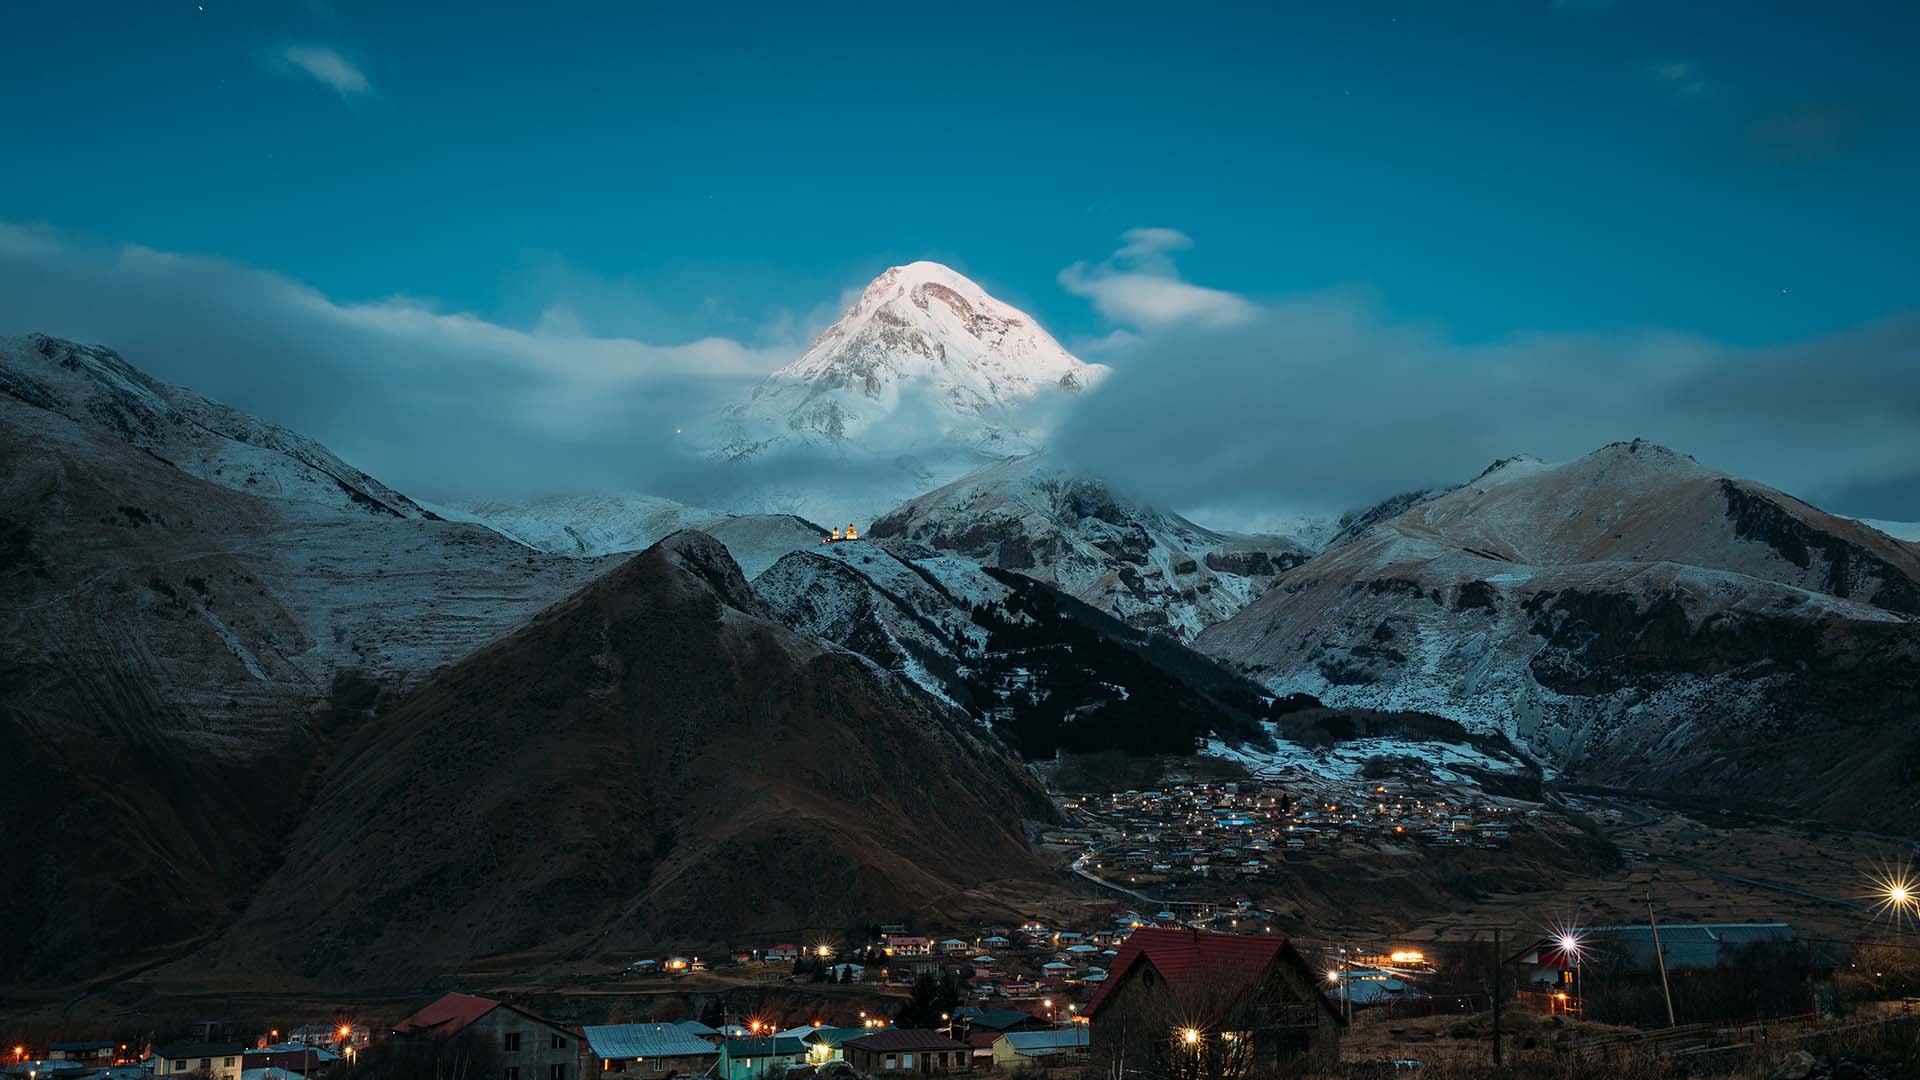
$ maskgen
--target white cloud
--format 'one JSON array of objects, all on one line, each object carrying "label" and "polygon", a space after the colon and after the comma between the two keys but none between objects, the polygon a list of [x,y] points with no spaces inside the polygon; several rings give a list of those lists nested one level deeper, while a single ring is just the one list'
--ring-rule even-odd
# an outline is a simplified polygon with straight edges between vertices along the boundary
[{"label": "white cloud", "polygon": [[370,81],[360,68],[333,49],[325,46],[290,44],[282,49],[280,56],[290,70],[301,72],[333,90],[344,100],[350,101],[371,96],[375,91]]},{"label": "white cloud", "polygon": [[166,252],[140,246],[96,244],[60,231],[0,224],[0,334],[38,331],[115,348],[147,372],[314,437],[382,480],[425,496],[627,487],[662,490],[687,482],[687,464],[673,459],[673,429],[698,421],[798,351],[794,341],[760,348],[716,336],[665,345],[630,336],[595,336],[561,315],[525,330],[403,298],[344,304],[282,275],[215,258]]},{"label": "white cloud", "polygon": [[1147,329],[1104,354],[1113,374],[1062,423],[1055,453],[1166,505],[1233,511],[1233,525],[1292,512],[1338,512],[1405,490],[1466,480],[1497,458],[1523,452],[1554,460],[1577,457],[1611,441],[1644,437],[1692,455],[1707,465],[1774,486],[1836,512],[1897,519],[1920,516],[1920,348],[1920,315],[1898,315],[1850,330],[1766,348],[1745,348],[1671,331],[1524,334],[1488,344],[1457,344],[1435,327],[1394,322],[1359,292],[1340,292],[1249,303],[1247,316],[1229,325],[1190,322]]},{"label": "white cloud", "polygon": [[1648,76],[1657,83],[1667,87],[1680,96],[1687,97],[1699,96],[1707,92],[1710,86],[1695,64],[1683,61],[1669,61],[1651,65],[1647,70]]},{"label": "white cloud", "polygon": [[1075,263],[1060,272],[1058,280],[1070,293],[1088,299],[1105,318],[1130,326],[1146,328],[1189,322],[1226,326],[1249,317],[1255,309],[1244,298],[1229,292],[1196,285],[1181,280],[1169,252],[1191,248],[1192,240],[1183,233],[1168,227],[1133,228],[1122,234],[1122,246],[1100,264]]}]

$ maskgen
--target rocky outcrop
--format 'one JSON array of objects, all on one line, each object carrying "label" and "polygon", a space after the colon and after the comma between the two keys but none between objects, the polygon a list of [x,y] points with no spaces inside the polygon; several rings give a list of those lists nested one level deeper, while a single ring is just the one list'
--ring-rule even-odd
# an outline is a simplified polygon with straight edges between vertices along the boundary
[{"label": "rocky outcrop", "polygon": [[1223,534],[1128,498],[1096,479],[1068,473],[1038,454],[997,464],[907,503],[873,522],[868,536],[883,543],[912,542],[1042,580],[1134,626],[1189,642],[1201,629],[1231,615],[1263,591],[1280,573],[1308,557],[1298,545],[1284,539]]}]

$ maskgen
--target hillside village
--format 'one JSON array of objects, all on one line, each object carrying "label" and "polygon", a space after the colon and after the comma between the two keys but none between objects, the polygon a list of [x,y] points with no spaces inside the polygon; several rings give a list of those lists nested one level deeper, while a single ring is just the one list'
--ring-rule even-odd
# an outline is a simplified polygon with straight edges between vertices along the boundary
[{"label": "hillside village", "polygon": [[[1176,1080],[1311,1074],[1389,1053],[1394,1068],[1419,1069],[1421,1057],[1498,1054],[1503,1000],[1511,1054],[1532,1051],[1541,1062],[1621,1061],[1754,1046],[1759,1037],[1818,1048],[1832,1025],[1889,1037],[1910,1028],[1920,966],[1909,964],[1899,984],[1868,989],[1842,960],[1810,945],[1785,924],[1586,927],[1514,943],[1485,959],[1512,981],[1492,996],[1456,993],[1463,985],[1419,951],[1310,950],[1259,926],[1261,911],[1184,904],[1154,913],[1122,911],[1100,926],[1066,930],[1031,921],[966,938],[922,935],[891,925],[860,945],[782,943],[705,958],[679,955],[634,960],[629,981],[661,980],[654,1019],[598,1023],[578,998],[555,1010],[527,1001],[454,990],[422,1001],[389,1022],[347,1016],[284,1018],[285,1028],[222,1018],[141,1031],[133,1024],[86,1038],[8,1039],[5,1080],[338,1080],[451,1075],[502,1080],[588,1080],[593,1074],[719,1080],[834,1080],[957,1073],[1085,1078],[1130,1075]],[[780,1011],[736,1009],[728,993],[709,995],[700,1015],[671,1016],[676,982],[722,972],[770,985],[872,989],[872,996],[820,995]],[[1622,1002],[1643,1000],[1658,985],[1671,1012],[1678,994],[1693,1024],[1646,1031],[1620,1025]],[[1710,996],[1720,983],[1748,988],[1736,1004]],[[1773,956],[1793,960],[1782,982],[1769,972]]]}]

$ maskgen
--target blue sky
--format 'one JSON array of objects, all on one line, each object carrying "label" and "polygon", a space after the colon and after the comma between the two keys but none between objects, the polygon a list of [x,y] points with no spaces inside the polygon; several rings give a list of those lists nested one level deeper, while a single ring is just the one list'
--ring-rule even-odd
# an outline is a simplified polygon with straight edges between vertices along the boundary
[{"label": "blue sky", "polygon": [[[1534,3],[1261,5],[1188,16],[1158,5],[848,6],[190,3],[18,5],[0,50],[0,119],[15,163],[0,176],[0,217],[270,267],[349,302],[402,293],[502,320],[527,319],[577,275],[645,293],[659,334],[746,332],[785,311],[805,312],[888,263],[924,256],[951,262],[1033,311],[1063,337],[1099,332],[1098,316],[1055,284],[1062,266],[1107,252],[1124,228],[1177,227],[1196,241],[1182,265],[1191,279],[1257,296],[1363,283],[1398,317],[1438,321],[1466,340],[1525,330],[1661,325],[1753,345],[1863,322],[1920,297],[1920,216],[1911,204],[1920,158],[1920,105],[1896,44],[1920,33],[1914,5]],[[288,48],[332,51],[366,82],[335,90],[284,59]]]},{"label": "blue sky", "polygon": [[[1192,244],[1173,248],[1182,280],[1266,302],[1333,292],[1366,297],[1372,317],[1468,347],[1531,334],[1685,334],[1743,350],[1787,346],[1895,317],[1920,298],[1920,95],[1903,50],[1920,31],[1914,4],[1555,2],[1270,4],[1178,12],[1165,5],[648,5],[142,2],[15,5],[0,44],[0,221],[57,235],[61,245],[141,245],[277,274],[343,305],[407,301],[521,330],[550,324],[669,346],[715,336],[775,355],[831,316],[843,294],[889,264],[925,257],[950,262],[1081,349],[1130,326],[1127,313],[1063,285],[1063,270],[1107,259],[1130,228],[1178,229]],[[244,405],[267,389],[227,388]]]}]

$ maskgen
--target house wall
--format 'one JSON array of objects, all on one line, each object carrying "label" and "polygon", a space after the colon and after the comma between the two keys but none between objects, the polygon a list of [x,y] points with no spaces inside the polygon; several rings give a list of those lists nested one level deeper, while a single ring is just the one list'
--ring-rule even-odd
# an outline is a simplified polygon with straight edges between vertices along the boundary
[{"label": "house wall", "polygon": [[230,1056],[217,1056],[209,1058],[188,1058],[174,1059],[156,1058],[155,1074],[158,1078],[176,1074],[185,1075],[202,1071],[217,1080],[238,1080],[243,1070],[243,1053],[237,1052]]},{"label": "house wall", "polygon": [[[1256,991],[1249,992],[1215,1028],[1219,1030],[1246,1030],[1254,1032],[1255,1069],[1296,1064],[1322,1066],[1338,1063],[1340,1021],[1318,1002],[1318,989],[1290,964],[1278,962]],[[1134,965],[1112,989],[1091,1025],[1091,1051],[1104,1072],[1116,1065],[1145,1076],[1164,1075],[1168,1053],[1186,1012],[1164,980],[1146,963]]]},{"label": "house wall", "polygon": [[[1012,1045],[1004,1038],[996,1040],[992,1048],[993,1063],[998,1068],[1012,1068],[1024,1061],[1038,1059],[1022,1059]],[[1061,1048],[1059,1054],[1051,1057],[1066,1058],[1085,1056],[1089,1053],[1089,1046],[1068,1046]]]},{"label": "house wall", "polygon": [[605,1059],[594,1057],[589,1047],[582,1065],[583,1073],[581,1080],[592,1080],[592,1072],[597,1071],[609,1075],[623,1075],[630,1078],[661,1078],[672,1076],[705,1074],[717,1059],[718,1054],[690,1055],[671,1055],[645,1058],[638,1060],[629,1058]]},{"label": "house wall", "polygon": [[464,1031],[488,1040],[497,1052],[503,1072],[500,1080],[581,1080],[581,1057],[584,1040],[561,1028],[506,1007],[492,1009]]},{"label": "house wall", "polygon": [[845,1052],[847,1061],[858,1071],[864,1073],[891,1073],[907,1072],[924,1074],[966,1071],[971,1067],[971,1051],[967,1049],[956,1049],[921,1052],[872,1051],[857,1047],[848,1047]]},{"label": "house wall", "polygon": [[727,1080],[753,1080],[763,1075],[770,1069],[783,1069],[787,1064],[804,1063],[804,1055],[788,1054],[733,1058],[723,1054],[720,1059],[719,1074]]}]

